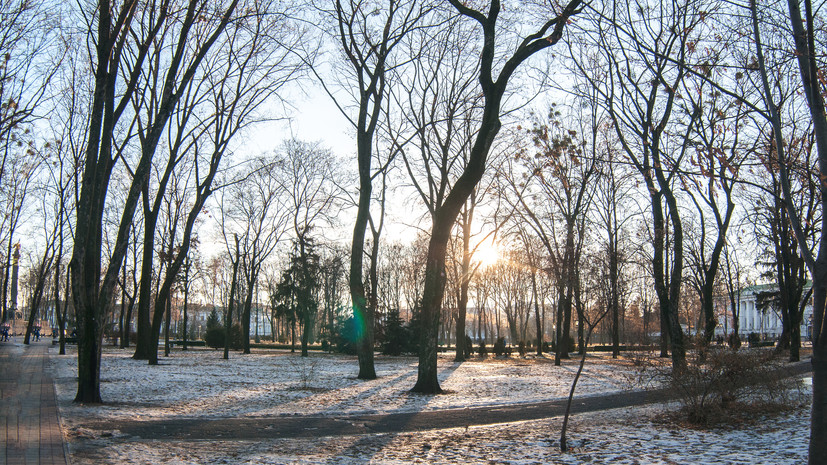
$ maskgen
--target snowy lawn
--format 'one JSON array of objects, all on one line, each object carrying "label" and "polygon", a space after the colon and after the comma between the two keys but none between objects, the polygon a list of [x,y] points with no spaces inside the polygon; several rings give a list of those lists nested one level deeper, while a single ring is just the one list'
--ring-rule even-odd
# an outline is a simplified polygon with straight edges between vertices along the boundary
[{"label": "snowy lawn", "polygon": [[[375,365],[378,379],[370,381],[357,380],[358,368],[356,357],[312,353],[306,358],[284,351],[254,351],[250,356],[231,351],[230,360],[223,360],[221,351],[205,350],[175,351],[170,358],[160,358],[158,367],[130,358],[133,351],[105,348],[101,364],[101,395],[107,406],[90,408],[67,404],[75,395],[76,356],[52,357],[62,410],[69,418],[154,419],[166,417],[249,417],[279,415],[330,415],[404,412],[543,401],[566,397],[577,368],[577,360],[567,360],[561,367],[555,367],[552,359],[528,357],[474,359],[461,363],[452,362],[453,354],[441,354],[439,360],[440,383],[447,395],[427,396],[409,394],[417,375],[417,359],[413,357],[393,357],[377,356]],[[576,393],[581,396],[602,394],[634,388],[635,368],[626,360],[612,361],[608,355],[589,357]]]},{"label": "snowy lawn", "polygon": [[[452,361],[452,353],[439,356],[440,384],[449,393],[437,397],[409,394],[416,378],[416,358],[376,356],[377,381],[358,381],[356,357],[312,353],[307,360],[288,352],[258,351],[246,356],[233,351],[228,362],[220,351],[204,350],[177,351],[154,367],[130,358],[132,352],[106,348],[102,357],[101,392],[105,406],[78,406],[71,402],[75,394],[76,358],[74,347],[68,356],[51,356],[61,417],[74,464],[213,463],[488,463],[713,463],[776,464],[805,462],[809,429],[808,398],[797,411],[759,419],[748,425],[706,430],[689,429],[659,420],[666,406],[617,409],[572,417],[569,439],[574,451],[563,455],[557,450],[561,418],[516,423],[412,433],[366,435],[330,438],[251,441],[150,441],[87,430],[84,425],[92,422],[176,418],[258,417],[288,415],[334,415],[394,413],[545,401],[566,397],[579,361],[576,357],[557,368],[548,358],[473,359],[460,364]],[[589,356],[575,395],[589,396],[649,387],[640,385],[638,371],[630,359],[613,360],[607,355]]]}]

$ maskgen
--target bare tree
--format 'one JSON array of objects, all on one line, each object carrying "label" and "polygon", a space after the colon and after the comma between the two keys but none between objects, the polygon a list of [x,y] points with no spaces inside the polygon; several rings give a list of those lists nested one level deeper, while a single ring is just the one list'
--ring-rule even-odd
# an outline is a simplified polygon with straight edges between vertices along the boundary
[{"label": "bare tree", "polygon": [[[177,171],[195,172],[196,183],[215,176],[203,167],[218,170],[220,161],[232,140],[248,127],[268,117],[260,108],[264,103],[274,97],[287,82],[291,81],[302,66],[293,58],[289,48],[301,38],[301,29],[296,32],[284,27],[287,14],[270,1],[255,1],[246,6],[245,14],[234,21],[231,26],[233,34],[222,37],[217,48],[204,56],[205,67],[183,90],[174,115],[174,123],[168,134],[167,164],[157,177],[156,196],[150,207],[149,183],[144,184],[144,248],[141,297],[139,301],[139,341],[144,341],[136,349],[136,358],[154,359],[153,354],[157,349],[153,344],[153,325],[148,328],[150,288],[154,252],[155,226],[170,179],[174,176],[185,177]],[[160,105],[152,102],[156,92],[145,92],[149,95],[137,94],[136,112],[145,107],[149,109],[148,121],[153,121],[158,117],[153,114]],[[205,145],[213,159],[181,165],[181,160],[204,151]],[[192,198],[205,201],[214,187],[205,185],[193,188]],[[142,146],[152,139],[145,136],[141,138]],[[155,306],[156,313],[163,312],[165,306]],[[196,201],[191,201],[191,207],[201,209]],[[168,276],[173,282],[176,276]]]},{"label": "bare tree", "polygon": [[[690,145],[689,136],[700,111],[678,98],[682,83],[687,75],[686,65],[693,56],[694,45],[704,33],[703,21],[711,7],[702,1],[675,1],[662,3],[642,1],[629,8],[612,6],[595,23],[592,30],[600,31],[592,40],[599,42],[603,72],[596,74],[579,63],[587,60],[574,60],[581,74],[588,79],[599,95],[599,100],[611,118],[624,153],[641,177],[649,193],[652,218],[652,269],[661,312],[661,335],[668,335],[674,369],[680,370],[685,364],[684,337],[678,313],[684,263],[683,227],[675,183]],[[667,356],[667,337],[662,337],[661,356]],[[636,25],[645,23],[655,26],[641,28]]]},{"label": "bare tree", "polygon": [[[704,321],[704,339],[708,345],[714,336],[717,319],[714,312],[714,292],[721,260],[735,208],[733,191],[738,181],[741,167],[746,158],[755,149],[742,142],[744,109],[734,101],[703,85],[705,81],[696,82],[685,92],[696,108],[701,108],[702,113],[695,128],[698,141],[695,145],[695,153],[691,158],[692,165],[699,171],[694,175],[685,175],[683,179],[698,214],[698,237],[687,246],[689,266],[692,271],[691,280],[699,295]],[[713,217],[711,222],[707,217],[707,211]],[[711,227],[715,234],[706,232]]]},{"label": "bare tree", "polygon": [[[553,16],[542,22],[532,34],[516,39],[518,45],[500,62],[495,39],[504,32],[497,27],[502,5],[498,0],[491,1],[487,14],[474,9],[457,0],[449,0],[452,6],[463,16],[479,25],[483,37],[477,74],[482,95],[482,113],[468,157],[468,162],[446,196],[440,208],[434,213],[425,272],[425,283],[422,295],[422,331],[420,340],[418,378],[412,391],[424,393],[441,393],[437,375],[437,335],[445,284],[444,268],[447,245],[453,225],[462,206],[474,189],[485,171],[487,157],[501,125],[500,116],[502,100],[509,82],[521,64],[538,52],[554,45],[560,40],[569,18],[578,12],[580,0],[572,0],[559,11],[553,12],[543,11],[543,17]],[[493,71],[495,59],[500,67],[498,72]]]},{"label": "bare tree", "polygon": [[375,379],[376,375],[373,361],[375,308],[369,307],[363,277],[363,266],[366,230],[369,222],[373,180],[383,169],[376,170],[372,168],[375,133],[382,117],[383,101],[386,95],[386,78],[388,71],[400,65],[407,60],[395,60],[395,49],[409,32],[417,27],[420,20],[430,7],[426,4],[409,0],[389,0],[387,6],[378,1],[351,0],[347,1],[333,0],[331,5],[318,7],[325,17],[332,20],[336,47],[344,53],[346,65],[337,68],[341,73],[339,86],[351,95],[347,98],[355,103],[355,115],[351,112],[343,98],[337,97],[333,90],[333,85],[322,78],[320,72],[314,68],[314,72],[330,97],[356,131],[356,154],[359,176],[359,195],[351,249],[349,284],[355,319],[361,326],[358,331],[361,336],[357,344],[357,352],[359,363],[358,379]]},{"label": "bare tree", "polygon": [[492,267],[493,276],[489,276],[488,283],[491,287],[491,298],[496,304],[494,312],[500,312],[504,314],[509,333],[510,344],[516,344],[526,339],[526,334],[531,311],[531,304],[533,293],[531,274],[535,273],[527,263],[526,257],[523,249],[512,247],[503,254],[503,259]]},{"label": "bare tree", "polygon": [[59,15],[50,10],[53,6],[24,0],[9,0],[0,4],[0,184],[9,176],[20,176],[8,163],[33,145],[33,121],[46,117],[46,104],[53,95],[51,83],[58,74],[67,50],[65,44],[56,37],[59,32],[58,21]]},{"label": "bare tree", "polygon": [[[83,172],[77,209],[77,230],[70,267],[73,297],[80,321],[78,329],[78,390],[75,400],[84,403],[100,403],[100,350],[103,316],[107,314],[126,248],[129,230],[141,191],[149,175],[155,148],[178,101],[202,63],[205,56],[224,31],[234,14],[238,0],[217,6],[193,0],[181,10],[166,0],[139,5],[135,0],[128,0],[121,4],[114,4],[108,0],[99,0],[85,17],[90,43],[96,44],[92,63],[95,83],[90,113]],[[142,79],[142,69],[151,48],[167,20],[174,21],[177,27],[169,31],[175,50],[167,64],[164,89],[157,116],[146,138],[157,142],[143,145],[122,210],[117,236],[105,272],[102,260],[102,219],[112,172],[119,158],[113,148],[120,146],[114,138],[119,123]],[[187,46],[195,31],[202,32],[195,48]],[[125,81],[120,92],[116,89],[118,76],[124,76]],[[128,61],[124,56],[126,49],[136,51]]]},{"label": "bare tree", "polygon": [[[495,243],[501,225],[496,223],[500,220],[495,206],[495,211],[489,215],[489,220],[493,218],[494,224],[485,220],[482,229],[475,223],[480,223],[479,219],[475,222],[475,214],[479,205],[483,204],[485,195],[492,189],[490,185],[475,189],[466,201],[458,216],[458,229],[456,241],[450,243],[457,249],[450,254],[451,262],[449,269],[453,284],[454,298],[456,302],[456,352],[455,361],[465,361],[467,353],[471,353],[471,347],[466,347],[467,328],[466,324],[467,308],[469,301],[470,286],[481,267],[491,265],[476,258],[481,248],[490,246]],[[491,176],[489,181],[494,182],[495,177]],[[506,216],[502,221],[508,221]]]},{"label": "bare tree", "polygon": [[[278,164],[262,158],[255,158],[242,168],[250,173],[221,193],[220,208],[220,216],[221,229],[234,270],[234,283],[236,282],[237,268],[241,267],[246,279],[246,292],[245,302],[241,309],[243,313],[240,323],[242,327],[242,352],[249,354],[250,307],[246,304],[252,304],[253,290],[263,263],[270,256],[290,228],[290,208],[285,197],[286,181]],[[232,308],[237,286],[233,286],[229,301]],[[230,327],[225,335],[229,338]],[[234,241],[235,249],[231,248]]]},{"label": "bare tree", "polygon": [[557,287],[557,316],[555,365],[559,365],[561,359],[568,358],[572,312],[579,292],[579,281],[577,271],[580,265],[585,241],[588,212],[594,196],[597,171],[597,157],[584,155],[584,142],[576,131],[563,128],[559,120],[561,113],[552,106],[547,119],[536,121],[533,128],[528,131],[534,146],[517,155],[517,159],[522,169],[515,170],[514,174],[505,178],[509,184],[514,208],[518,211],[518,215],[540,240],[545,248],[550,260],[549,270],[554,276]]},{"label": "bare tree", "polygon": [[[804,228],[805,221],[795,207],[791,184],[792,177],[785,148],[781,113],[771,84],[762,36],[762,19],[767,13],[772,14],[772,9],[760,12],[756,1],[750,0],[749,7],[752,30],[751,42],[755,49],[755,57],[748,65],[748,69],[757,71],[760,104],[751,104],[771,125],[773,130],[774,146],[781,187],[784,195],[784,205],[802,257],[813,279],[813,396],[809,453],[809,463],[814,464],[827,462],[827,379],[827,328],[824,310],[827,306],[827,243],[822,232],[827,224],[827,216],[821,214],[821,233],[810,242]],[[824,110],[824,84],[818,75],[824,71],[824,64],[816,50],[816,17],[811,0],[787,0],[788,14],[784,20],[790,22],[787,31],[791,31],[795,61],[798,66],[802,89],[809,109],[816,145],[818,169],[812,172],[813,183],[819,186],[819,200],[822,212],[827,204],[827,185],[824,181],[824,174],[827,170],[827,115]],[[802,2],[805,10],[802,15]]]},{"label": "bare tree", "polygon": [[72,181],[71,174],[64,171],[64,163],[60,158],[62,150],[61,141],[47,142],[43,152],[37,155],[43,159],[42,165],[44,173],[40,177],[32,173],[32,178],[40,178],[36,196],[39,200],[42,224],[42,254],[34,263],[31,272],[32,283],[28,301],[29,315],[23,344],[29,344],[36,316],[40,314],[41,304],[49,283],[48,279],[55,271],[62,247],[61,238],[63,231],[67,226],[68,217],[67,212],[69,188]]},{"label": "bare tree", "polygon": [[759,152],[758,158],[764,169],[757,177],[750,200],[752,207],[747,215],[753,227],[758,248],[756,263],[764,268],[763,276],[771,279],[777,283],[777,290],[772,299],[781,318],[782,330],[777,346],[777,351],[790,350],[790,361],[798,361],[801,341],[800,328],[803,317],[803,310],[809,298],[805,294],[808,278],[807,268],[799,247],[785,203],[793,202],[804,224],[804,232],[809,238],[814,235],[818,224],[817,217],[819,213],[818,188],[811,173],[812,167],[812,141],[807,135],[809,128],[799,131],[794,127],[787,127],[785,131],[789,140],[785,151],[787,155],[787,169],[791,175],[789,197],[784,197],[776,158],[769,137],[764,141],[764,149]]},{"label": "bare tree", "polygon": [[[443,205],[453,185],[467,164],[474,130],[480,115],[478,92],[476,82],[477,50],[454,47],[455,43],[471,43],[472,31],[456,15],[437,21],[442,24],[440,28],[419,30],[409,36],[408,47],[412,56],[417,56],[411,73],[401,74],[398,79],[400,96],[394,95],[404,109],[404,118],[409,122],[411,146],[402,148],[404,165],[417,196],[426,207],[432,223]],[[457,242],[456,266],[445,271],[453,271],[456,292],[447,297],[455,301],[448,307],[456,310],[456,361],[464,360],[466,306],[468,299],[468,284],[473,275],[471,242],[473,221],[477,203],[482,197],[482,191],[475,188],[464,202],[458,214],[459,238]],[[446,322],[451,326],[454,320],[449,314]]]},{"label": "bare tree", "polygon": [[[334,220],[339,203],[336,181],[339,176],[331,151],[322,148],[318,143],[309,143],[296,140],[290,140],[284,143],[283,151],[275,166],[280,180],[284,205],[283,213],[273,212],[275,214],[283,214],[283,232],[291,229],[295,239],[297,267],[296,271],[304,279],[303,284],[308,285],[312,280],[308,274],[312,275],[310,268],[319,269],[318,258],[312,250],[314,242],[309,235],[311,230],[320,223],[330,224]],[[309,293],[316,290],[313,285],[308,288],[302,288],[300,294],[304,318],[302,328],[302,356],[307,356],[307,346],[313,327],[309,324],[312,320],[309,309]],[[250,293],[255,281],[248,281],[248,304],[250,301]]]},{"label": "bare tree", "polygon": [[35,122],[45,117],[53,94],[53,81],[58,74],[67,47],[58,40],[57,15],[53,15],[47,6],[30,2],[13,0],[0,4],[0,212],[0,242],[6,253],[1,253],[3,270],[1,294],[2,322],[8,318],[8,292],[13,246],[16,242],[15,234],[25,213],[24,201],[39,162],[41,149],[35,143]]},{"label": "bare tree", "polygon": [[47,165],[57,217],[56,221],[62,225],[58,230],[53,278],[55,311],[58,332],[59,354],[65,355],[66,332],[68,320],[70,280],[62,275],[67,244],[73,242],[74,228],[72,221],[79,191],[78,179],[80,172],[83,139],[86,132],[86,119],[82,110],[88,97],[84,84],[85,76],[75,57],[68,56],[57,84],[61,91],[54,112],[49,120],[53,142],[54,160]]},{"label": "bare tree", "polygon": [[611,329],[612,357],[617,359],[620,351],[621,325],[624,312],[621,300],[623,292],[623,268],[629,257],[623,246],[627,225],[634,216],[634,209],[630,207],[628,199],[632,191],[631,174],[621,162],[615,140],[610,133],[611,127],[603,122],[593,127],[591,148],[593,158],[599,155],[599,159],[594,213],[604,232],[599,239],[602,243],[603,252],[602,257],[605,271],[606,303],[609,310]]},{"label": "bare tree", "polygon": [[5,251],[1,252],[3,272],[1,292],[3,312],[3,322],[7,319],[9,313],[18,309],[13,281],[11,274],[13,268],[12,264],[15,247],[20,245],[17,235],[21,226],[27,224],[32,213],[30,195],[42,163],[42,158],[37,152],[34,146],[26,146],[8,150],[10,158],[5,164],[4,169],[10,171],[13,175],[4,177],[0,186],[0,243]]}]

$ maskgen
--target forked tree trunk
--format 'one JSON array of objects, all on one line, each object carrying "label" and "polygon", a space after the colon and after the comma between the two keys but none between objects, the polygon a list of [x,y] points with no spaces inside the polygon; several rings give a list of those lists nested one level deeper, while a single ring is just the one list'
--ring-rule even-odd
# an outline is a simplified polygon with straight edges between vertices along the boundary
[{"label": "forked tree trunk", "polygon": [[559,42],[568,17],[576,13],[580,0],[571,0],[554,22],[546,23],[546,27],[532,39],[527,39],[520,43],[513,55],[504,64],[495,80],[492,68],[495,46],[496,23],[499,12],[499,3],[493,2],[487,16],[470,8],[459,0],[449,0],[459,13],[476,21],[482,26],[484,39],[481,54],[479,79],[484,99],[483,111],[478,132],[470,150],[467,164],[440,206],[432,213],[433,223],[426,264],[421,317],[422,328],[420,340],[418,376],[413,392],[436,394],[442,392],[437,378],[437,343],[440,315],[445,288],[445,257],[451,230],[462,206],[471,194],[484,173],[487,157],[494,140],[501,127],[499,116],[502,98],[509,80],[519,65],[533,54]]}]

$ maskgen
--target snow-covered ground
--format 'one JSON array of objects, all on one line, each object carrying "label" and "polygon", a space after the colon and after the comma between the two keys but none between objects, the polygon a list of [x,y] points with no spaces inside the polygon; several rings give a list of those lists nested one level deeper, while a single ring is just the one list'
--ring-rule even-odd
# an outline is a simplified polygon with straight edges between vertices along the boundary
[{"label": "snow-covered ground", "polygon": [[[440,384],[449,393],[437,396],[410,395],[416,376],[416,359],[411,357],[376,357],[377,381],[358,381],[355,357],[315,354],[306,359],[286,352],[260,351],[247,356],[233,352],[227,362],[219,351],[204,350],[178,351],[155,367],[130,359],[131,352],[107,348],[102,357],[101,393],[105,406],[78,406],[71,402],[75,392],[76,354],[51,357],[61,416],[74,464],[214,463],[243,464],[320,463],[659,463],[778,464],[805,463],[809,430],[809,399],[796,411],[761,419],[744,426],[701,430],[689,429],[662,420],[664,410],[675,406],[655,406],[618,409],[574,416],[569,425],[569,440],[574,450],[563,455],[559,451],[560,418],[416,433],[380,434],[326,438],[253,441],[146,441],[110,432],[102,434],[83,426],[93,422],[183,418],[259,417],[289,415],[336,415],[393,413],[544,401],[567,397],[578,360],[567,361],[558,368],[547,358],[474,359],[459,365],[448,354],[439,357]],[[644,387],[632,360],[590,356],[578,385],[576,396],[591,396]]]}]

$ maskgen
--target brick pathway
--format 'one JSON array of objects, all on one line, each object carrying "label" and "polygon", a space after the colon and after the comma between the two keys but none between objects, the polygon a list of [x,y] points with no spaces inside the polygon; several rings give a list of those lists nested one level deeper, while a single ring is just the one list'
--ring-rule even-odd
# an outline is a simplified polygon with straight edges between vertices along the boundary
[{"label": "brick pathway", "polygon": [[16,337],[9,341],[0,343],[0,464],[16,465],[20,464],[67,465],[60,426],[53,379],[45,366],[48,359],[47,349],[52,341],[35,342],[27,346],[22,344],[22,337]]}]

